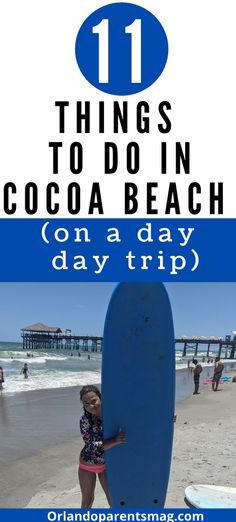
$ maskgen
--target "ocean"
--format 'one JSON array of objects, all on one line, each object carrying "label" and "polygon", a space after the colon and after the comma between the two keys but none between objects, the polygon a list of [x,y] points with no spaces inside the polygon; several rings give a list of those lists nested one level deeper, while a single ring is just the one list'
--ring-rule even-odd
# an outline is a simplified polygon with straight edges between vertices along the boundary
[{"label": "ocean", "polygon": [[[81,353],[79,358],[77,351],[62,350],[58,351],[44,351],[40,350],[28,351],[22,349],[21,343],[0,342],[0,366],[3,366],[5,379],[4,388],[4,393],[10,395],[16,394],[22,392],[27,391],[57,388],[64,388],[76,386],[82,386],[89,383],[93,384],[101,382],[101,353]],[[28,379],[24,379],[23,375],[20,373],[24,363],[28,363],[29,375]],[[29,358],[26,353],[31,355]]]},{"label": "ocean", "polygon": [[[46,351],[38,350],[27,351],[22,349],[22,343],[6,342],[0,342],[0,364],[3,368],[5,377],[4,390],[4,395],[13,395],[23,392],[28,392],[34,390],[40,390],[61,388],[66,388],[88,384],[97,384],[101,382],[101,364],[102,354],[94,352],[79,352],[75,350],[50,350]],[[191,393],[188,382],[192,383],[192,379],[182,378],[181,375],[185,375],[186,372],[180,371],[176,371],[176,392],[177,400],[181,400],[187,397]],[[182,357],[182,353],[180,349],[176,350],[176,370],[182,370],[187,369],[188,362],[194,355],[194,349],[189,348],[187,357]],[[29,371],[29,378],[25,380],[20,372],[25,362],[27,363]],[[206,359],[206,350],[201,348],[198,354],[199,361]],[[208,356],[212,359],[217,355],[217,348],[213,349]],[[209,363],[208,369],[212,367],[213,361]],[[211,374],[206,372],[206,378]],[[31,355],[29,358],[26,353]]]}]

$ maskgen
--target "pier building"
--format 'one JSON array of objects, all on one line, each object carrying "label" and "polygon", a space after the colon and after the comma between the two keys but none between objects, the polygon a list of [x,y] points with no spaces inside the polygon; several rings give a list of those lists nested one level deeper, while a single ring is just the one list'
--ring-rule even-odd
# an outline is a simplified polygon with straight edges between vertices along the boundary
[{"label": "pier building", "polygon": [[86,352],[102,352],[102,337],[90,335],[74,335],[69,328],[63,331],[58,327],[51,327],[41,323],[35,323],[35,324],[27,326],[21,329],[21,335],[23,342],[23,349],[28,350],[35,350],[39,349],[50,350],[57,350],[61,349],[66,350],[80,350]]}]

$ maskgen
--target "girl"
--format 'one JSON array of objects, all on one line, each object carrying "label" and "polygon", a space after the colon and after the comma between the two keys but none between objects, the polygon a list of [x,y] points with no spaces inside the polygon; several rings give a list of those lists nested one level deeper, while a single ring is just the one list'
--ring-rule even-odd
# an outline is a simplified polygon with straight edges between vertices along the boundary
[{"label": "girl", "polygon": [[125,434],[120,430],[115,438],[103,441],[103,433],[101,413],[101,394],[97,387],[91,385],[82,387],[80,394],[80,398],[84,407],[84,414],[80,420],[80,426],[81,432],[85,445],[80,454],[78,475],[82,496],[81,508],[91,508],[94,500],[94,494],[96,482],[96,476],[98,475],[99,480],[104,491],[108,502],[110,506],[110,503],[105,466],[104,454],[104,450],[108,450],[118,444],[125,443]]}]

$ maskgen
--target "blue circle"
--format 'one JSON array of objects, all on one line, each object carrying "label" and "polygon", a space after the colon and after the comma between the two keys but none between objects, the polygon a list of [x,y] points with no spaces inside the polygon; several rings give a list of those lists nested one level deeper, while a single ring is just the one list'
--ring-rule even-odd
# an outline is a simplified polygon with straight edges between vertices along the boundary
[{"label": "blue circle", "polygon": [[[162,73],[168,57],[168,42],[166,34],[161,24],[155,16],[147,10],[134,4],[124,3],[116,3],[107,5],[93,12],[84,22],[80,28],[76,38],[75,51],[77,63],[82,73],[89,83],[101,91],[115,95],[128,95],[140,92],[153,84]],[[103,20],[107,20],[107,36],[108,42],[107,65],[106,69],[108,78],[105,83],[99,83],[99,48],[101,50],[101,36],[92,29],[100,24]],[[137,53],[140,73],[137,84],[132,76],[132,63],[131,59],[132,51],[133,35],[126,33],[127,29],[135,20],[140,20],[141,34],[141,53]]]}]

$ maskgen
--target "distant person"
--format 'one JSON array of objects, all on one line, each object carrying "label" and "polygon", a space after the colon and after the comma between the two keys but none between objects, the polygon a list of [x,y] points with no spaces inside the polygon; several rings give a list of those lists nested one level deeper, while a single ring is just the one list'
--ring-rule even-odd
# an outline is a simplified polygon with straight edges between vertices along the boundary
[{"label": "distant person", "polygon": [[28,378],[28,374],[29,372],[27,363],[24,363],[24,365],[20,373],[23,374],[25,380],[26,379]]},{"label": "distant person", "polygon": [[97,474],[110,506],[109,494],[108,490],[104,454],[104,450],[108,450],[117,445],[125,442],[125,434],[119,430],[114,438],[104,441],[103,438],[103,430],[101,414],[101,394],[97,387],[91,385],[83,387],[80,392],[80,398],[84,407],[84,413],[80,420],[80,429],[85,445],[80,453],[78,474],[82,497],[81,508],[91,508],[94,500],[94,494]]},{"label": "distant person", "polygon": [[212,381],[212,391],[217,391],[222,373],[224,369],[224,364],[221,362],[220,357],[216,357],[215,360],[215,364],[213,376]]},{"label": "distant person", "polygon": [[197,359],[193,359],[192,362],[194,365],[193,369],[194,381],[194,390],[193,394],[199,394],[200,375],[202,371],[202,367],[200,363],[199,363]]},{"label": "distant person", "polygon": [[3,388],[2,384],[4,383],[4,374],[3,369],[0,365],[0,390],[4,389]]}]

